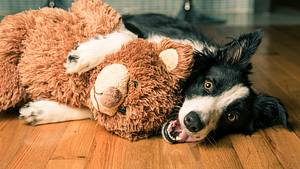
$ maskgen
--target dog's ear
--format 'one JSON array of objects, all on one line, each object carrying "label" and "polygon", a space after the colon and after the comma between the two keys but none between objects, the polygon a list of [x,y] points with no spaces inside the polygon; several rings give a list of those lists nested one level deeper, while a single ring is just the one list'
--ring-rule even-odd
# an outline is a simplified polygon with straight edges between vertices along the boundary
[{"label": "dog's ear", "polygon": [[253,120],[250,122],[249,127],[249,132],[251,133],[254,131],[258,129],[264,128],[277,124],[282,124],[284,127],[289,128],[287,118],[288,120],[288,115],[286,110],[285,108],[279,99],[274,97],[262,94],[256,96],[253,106],[254,116]]},{"label": "dog's ear", "polygon": [[258,47],[261,42],[263,34],[262,30],[257,30],[255,31],[250,33],[244,34],[233,40],[225,45],[224,47],[220,48],[220,55],[219,55],[224,62],[231,64],[237,64],[243,68],[248,68],[250,63],[250,59],[253,54],[254,54]]}]

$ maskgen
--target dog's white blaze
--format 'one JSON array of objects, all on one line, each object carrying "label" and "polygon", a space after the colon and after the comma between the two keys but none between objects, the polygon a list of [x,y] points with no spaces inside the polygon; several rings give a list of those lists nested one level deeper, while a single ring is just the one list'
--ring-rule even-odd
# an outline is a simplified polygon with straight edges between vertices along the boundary
[{"label": "dog's white blaze", "polygon": [[[229,105],[236,100],[246,97],[249,93],[249,89],[246,87],[240,84],[234,86],[230,89],[226,91],[224,91],[221,95],[217,96],[197,96],[190,99],[185,99],[185,100],[179,112],[179,120],[182,127],[190,134],[191,134],[186,128],[183,121],[185,116],[191,111],[195,111],[203,122],[208,123],[211,121],[217,121],[220,117],[221,116],[224,109],[225,108]],[[211,131],[215,126],[217,124],[214,124],[211,129],[210,129],[206,131]],[[216,114],[211,115],[213,114],[212,113],[218,113]],[[211,119],[211,118],[215,118],[216,119]],[[194,133],[193,133],[194,136],[196,134]]]},{"label": "dog's white blaze", "polygon": [[[215,50],[215,47],[211,46],[208,45],[208,44],[197,41],[185,39],[172,39],[172,41],[193,46],[194,49],[200,51],[200,52],[203,51],[204,47],[205,47],[211,51],[212,52],[216,51]],[[169,37],[161,35],[157,35],[153,34],[154,35],[150,35],[148,39],[147,40],[147,41],[155,43],[159,43],[164,39],[170,38]]]},{"label": "dog's white blaze", "polygon": [[236,85],[229,90],[225,92],[223,92],[221,96],[217,97],[218,99],[216,103],[217,110],[219,110],[224,111],[222,110],[236,100],[243,98],[249,95],[249,88],[245,87],[241,85]]}]

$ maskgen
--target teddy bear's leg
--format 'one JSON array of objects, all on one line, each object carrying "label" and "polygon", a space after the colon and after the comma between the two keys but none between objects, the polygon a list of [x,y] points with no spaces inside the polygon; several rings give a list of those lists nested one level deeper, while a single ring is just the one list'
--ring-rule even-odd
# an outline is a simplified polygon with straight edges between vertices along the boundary
[{"label": "teddy bear's leg", "polygon": [[26,36],[27,28],[30,24],[25,22],[25,18],[23,14],[18,14],[18,15],[11,17],[10,16],[5,18],[1,21],[0,30],[0,113],[10,108],[14,107],[23,100],[25,99],[25,92],[24,88],[20,84],[18,68],[17,66],[19,62],[23,47],[22,42]]},{"label": "teddy bear's leg", "polygon": [[112,33],[105,36],[98,35],[98,36],[90,40],[79,45],[77,49],[76,50],[72,50],[68,55],[66,65],[65,63],[66,72],[71,74],[74,73],[82,73],[91,70],[104,60],[106,55],[116,52],[120,49],[121,49],[122,45],[128,42],[133,39],[137,38],[137,36],[125,29],[125,30],[116,31]]},{"label": "teddy bear's leg", "polygon": [[[4,111],[10,108],[14,107],[24,99],[24,90],[21,86],[19,80],[19,76],[16,64],[10,62],[17,59],[12,56],[10,57],[5,57],[5,58],[0,55],[0,105],[0,112]],[[0,47],[1,49],[1,44]]]},{"label": "teddy bear's leg", "polygon": [[53,101],[44,100],[40,100],[38,101],[30,102],[20,109],[20,118],[24,119],[26,123],[34,125],[38,125],[43,124],[60,122],[67,121],[75,120],[88,119],[92,119],[93,117],[92,113],[87,109],[72,108],[66,105],[58,103]]}]

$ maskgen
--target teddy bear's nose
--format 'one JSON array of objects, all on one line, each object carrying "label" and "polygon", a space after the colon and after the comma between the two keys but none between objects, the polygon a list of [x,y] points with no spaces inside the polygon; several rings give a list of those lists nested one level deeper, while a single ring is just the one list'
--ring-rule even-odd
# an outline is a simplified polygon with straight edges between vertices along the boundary
[{"label": "teddy bear's nose", "polygon": [[120,90],[115,87],[109,87],[102,92],[104,93],[101,93],[100,101],[102,105],[108,108],[112,108],[118,105],[122,98],[122,94]]}]

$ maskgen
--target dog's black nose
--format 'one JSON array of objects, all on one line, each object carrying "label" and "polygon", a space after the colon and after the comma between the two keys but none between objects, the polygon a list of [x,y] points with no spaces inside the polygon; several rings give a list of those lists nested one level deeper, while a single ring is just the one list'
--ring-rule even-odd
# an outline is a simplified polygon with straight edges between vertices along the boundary
[{"label": "dog's black nose", "polygon": [[197,132],[204,128],[204,124],[201,121],[197,113],[193,111],[191,111],[191,112],[187,114],[184,118],[184,123],[188,130],[192,132]]}]

